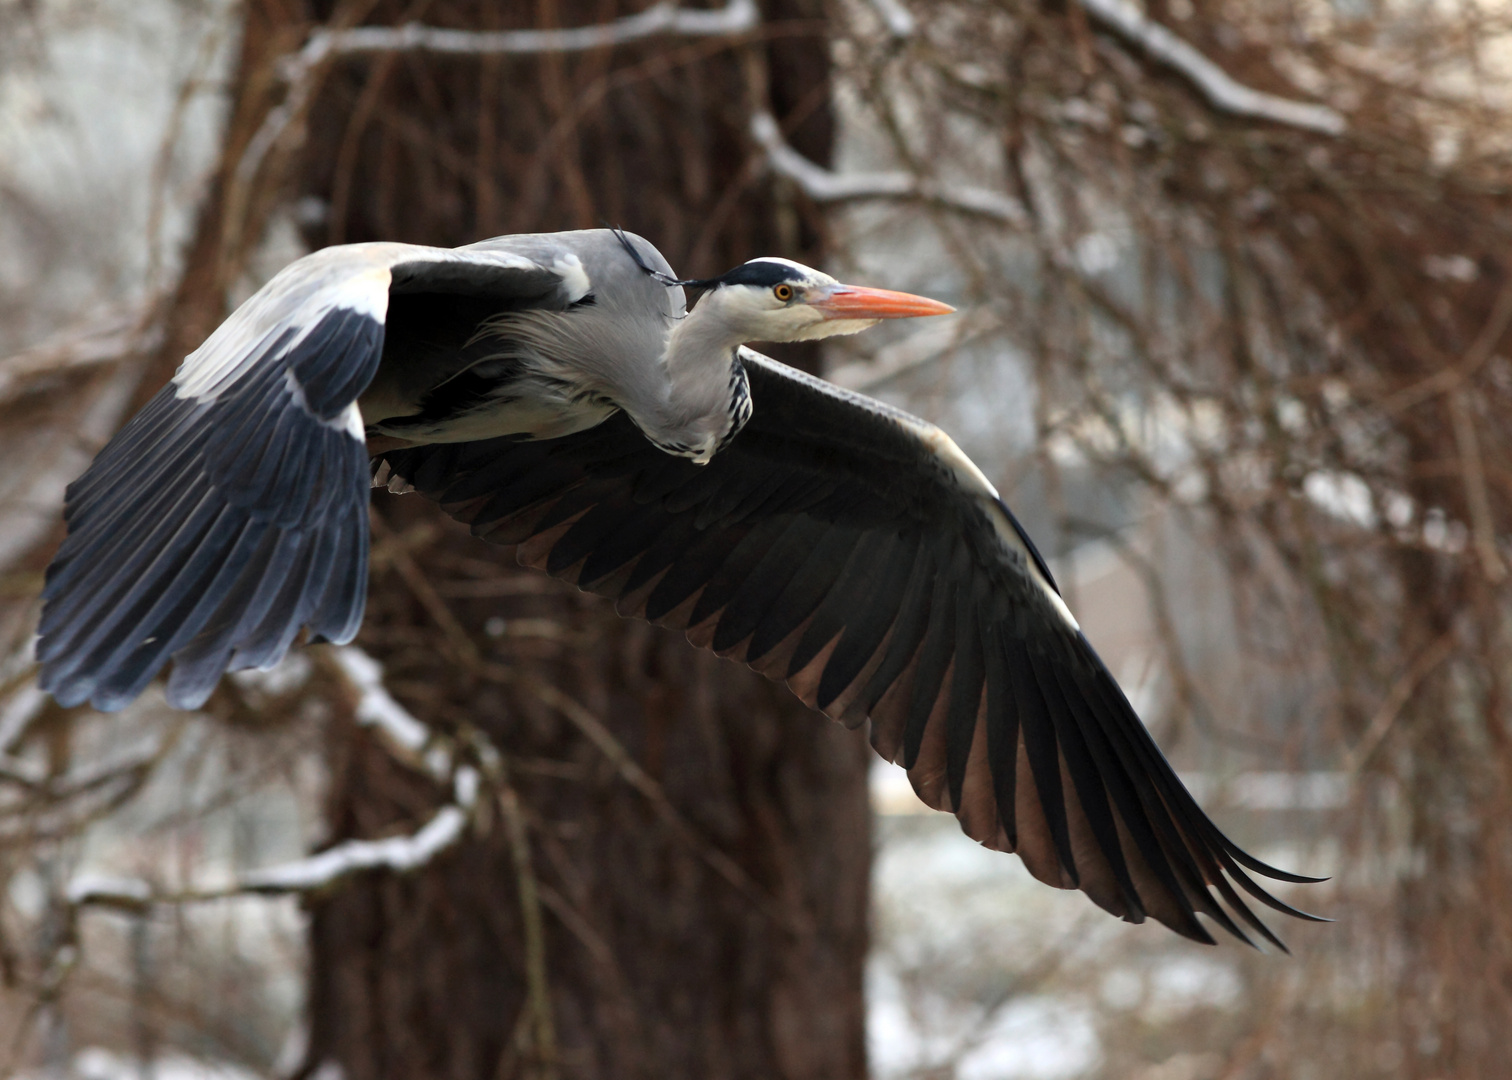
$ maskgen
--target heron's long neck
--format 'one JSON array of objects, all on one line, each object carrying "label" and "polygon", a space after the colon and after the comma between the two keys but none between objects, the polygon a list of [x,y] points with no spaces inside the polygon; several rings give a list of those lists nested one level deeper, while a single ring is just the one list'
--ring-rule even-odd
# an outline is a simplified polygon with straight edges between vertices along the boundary
[{"label": "heron's long neck", "polygon": [[700,452],[694,456],[710,454],[743,419],[736,405],[745,388],[734,357],[744,339],[720,313],[717,293],[709,295],[671,329],[662,361],[666,380],[665,395],[656,417],[635,417],[647,434],[663,446],[683,446]]},{"label": "heron's long neck", "polygon": [[707,413],[724,413],[728,402],[730,369],[735,351],[744,339],[719,312],[718,295],[712,293],[675,325],[669,335],[663,361],[669,385],[671,412],[687,422]]},{"label": "heron's long neck", "polygon": [[736,348],[746,340],[723,311],[722,296],[716,292],[707,296],[673,328],[669,336],[665,359],[667,370],[675,386],[686,380],[697,380],[703,372],[716,371],[723,375]]}]

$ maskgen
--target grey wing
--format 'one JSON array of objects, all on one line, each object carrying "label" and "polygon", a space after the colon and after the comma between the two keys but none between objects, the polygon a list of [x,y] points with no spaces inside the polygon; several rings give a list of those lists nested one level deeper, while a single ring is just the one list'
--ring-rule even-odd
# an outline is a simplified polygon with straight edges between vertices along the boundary
[{"label": "grey wing", "polygon": [[1196,806],[1060,600],[1042,560],[990,485],[941,431],[878,403],[852,395],[746,351],[755,416],[729,446],[704,467],[655,451],[622,415],[575,436],[528,445],[501,441],[404,449],[383,455],[375,480],[403,482],[429,494],[486,539],[519,545],[519,559],[618,600],[621,612],[686,629],[692,641],[786,681],[805,702],[852,726],[868,721],[877,752],[905,767],[925,803],[957,814],[966,832],[986,845],[1019,853],[1034,875],[1060,888],[1080,888],[1106,910],[1136,923],[1149,915],[1196,941],[1212,942],[1197,911],[1243,938],[1234,916],[1279,946],[1235,891],[1234,883],[1273,908],[1299,915],[1257,886],[1243,868],[1285,880],[1305,880],[1258,863],[1226,838]]},{"label": "grey wing", "polygon": [[367,454],[357,398],[372,378],[382,356],[390,286],[446,290],[541,290],[561,277],[518,255],[463,253],[380,243],[327,249],[293,263],[233,314],[180,368],[174,379],[103,450],[66,495],[67,537],[48,569],[37,651],[41,685],[67,707],[88,701],[106,711],[129,704],[172,657],[167,699],[178,708],[202,705],[224,670],[276,664],[304,626],[315,636],[342,643],[355,636],[364,608],[367,573]]}]

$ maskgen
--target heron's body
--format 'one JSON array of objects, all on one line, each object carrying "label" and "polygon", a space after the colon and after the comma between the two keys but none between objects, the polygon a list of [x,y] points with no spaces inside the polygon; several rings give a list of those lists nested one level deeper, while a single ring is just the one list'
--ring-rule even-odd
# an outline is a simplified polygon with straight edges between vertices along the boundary
[{"label": "heron's body", "polygon": [[[601,422],[624,402],[635,402],[639,420],[658,431],[677,428],[680,417],[666,415],[673,397],[667,355],[671,335],[686,315],[682,291],[656,283],[621,250],[583,242],[599,233],[504,237],[462,250],[483,261],[522,259],[552,270],[555,281],[539,293],[533,283],[507,298],[496,288],[481,296],[396,291],[391,302],[383,361],[359,404],[371,432],[419,442],[458,442],[509,435],[555,438]],[[728,379],[714,381],[703,396],[713,402],[724,392]],[[391,245],[380,245],[373,254],[389,259]],[[671,271],[656,255],[657,269]]]},{"label": "heron's body", "polygon": [[[644,240],[598,231],[498,238],[455,251],[385,243],[329,248],[292,264],[228,319],[68,491],[69,535],[49,571],[38,651],[43,683],[64,705],[124,706],[172,659],[168,702],[197,708],[225,670],[276,664],[300,632],[340,643],[357,634],[366,589],[368,482],[424,492],[486,539],[518,546],[520,560],[614,598],[622,612],[686,629],[690,640],[784,680],[809,704],[853,726],[869,722],[874,747],[906,768],[924,802],[956,813],[970,836],[1019,855],[1042,881],[1086,891],[1098,904],[1133,922],[1150,915],[1196,940],[1210,940],[1197,911],[1239,935],[1229,911],[1274,942],[1229,883],[1282,910],[1240,867],[1295,881],[1243,854],[1197,808],[1086,641],[1034,547],[985,477],[939,428],[766,359],[742,344],[853,333],[879,319],[949,311],[923,298],[852,287],[786,260],[756,259],[715,280],[691,312],[664,259]],[[369,465],[368,437],[385,445]]]}]

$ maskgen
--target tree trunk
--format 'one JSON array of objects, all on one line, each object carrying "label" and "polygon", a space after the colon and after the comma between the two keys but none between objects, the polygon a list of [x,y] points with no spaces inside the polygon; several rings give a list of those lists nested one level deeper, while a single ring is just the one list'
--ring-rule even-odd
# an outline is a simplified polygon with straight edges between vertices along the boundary
[{"label": "tree trunk", "polygon": [[[862,981],[870,857],[864,743],[741,666],[696,652],[678,635],[619,619],[604,602],[517,568],[510,553],[482,545],[425,503],[377,496],[370,610],[361,643],[385,663],[388,687],[420,717],[449,732],[480,731],[503,756],[506,781],[486,823],[435,864],[408,878],[374,873],[313,907],[312,1032],[305,1074],[334,1061],[349,1080],[539,1076],[835,1078],[864,1076]],[[821,237],[817,215],[751,169],[746,127],[752,101],[766,96],[810,158],[829,158],[828,60],[818,0],[769,2],[763,34],[744,42],[668,39],[573,56],[463,59],[414,54],[344,60],[330,72],[311,116],[303,169],[288,199],[321,199],[327,210],[313,243],[390,239],[451,246],[499,233],[619,224],[650,237],[684,275],[713,274],[757,253],[817,260]],[[412,831],[446,795],[396,765],[350,722],[332,723],[331,840]],[[540,1],[532,5],[379,3],[365,21],[389,25],[414,20],[469,29],[592,24],[635,11],[639,3]],[[786,357],[812,367],[812,353]]]}]

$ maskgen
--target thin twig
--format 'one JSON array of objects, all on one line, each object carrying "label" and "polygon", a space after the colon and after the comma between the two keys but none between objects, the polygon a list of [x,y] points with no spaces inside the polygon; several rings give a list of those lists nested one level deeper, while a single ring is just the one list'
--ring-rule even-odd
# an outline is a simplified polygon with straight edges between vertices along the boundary
[{"label": "thin twig", "polygon": [[1377,408],[1385,414],[1395,415],[1436,396],[1457,388],[1477,372],[1490,358],[1512,321],[1512,275],[1510,275],[1498,294],[1486,323],[1460,361],[1390,395],[1380,402]]},{"label": "thin twig", "polygon": [[1450,655],[1457,641],[1456,633],[1452,630],[1446,632],[1416,658],[1406,672],[1395,681],[1358,742],[1346,752],[1341,763],[1341,771],[1352,776],[1357,774],[1381,745],[1403,709],[1422,681]]},{"label": "thin twig", "polygon": [[1500,584],[1507,576],[1506,566],[1498,550],[1480,445],[1470,404],[1462,386],[1449,393],[1447,400],[1458,453],[1472,527],[1472,535],[1484,576],[1493,584]]},{"label": "thin twig", "polygon": [[[475,664],[480,656],[476,644],[411,556],[406,546],[395,544],[385,548],[385,556],[415,597],[444,633],[457,659],[465,665]],[[375,512],[369,516],[375,538],[389,538],[393,533]]]},{"label": "thin twig", "polygon": [[597,964],[609,972],[618,973],[612,949],[583,914],[578,911],[566,897],[546,883],[537,881],[537,892],[540,903],[551,911]]},{"label": "thin twig", "polygon": [[212,17],[210,29],[202,36],[197,53],[186,76],[180,81],[171,113],[160,141],[148,184],[149,203],[146,226],[143,232],[147,241],[147,264],[142,276],[153,293],[164,292],[163,284],[166,242],[162,226],[167,213],[169,176],[176,152],[182,148],[184,127],[191,106],[203,93],[216,94],[219,89],[208,77],[228,31],[226,21]]},{"label": "thin twig", "polygon": [[526,978],[529,1007],[534,1019],[534,1052],[541,1067],[543,1080],[552,1080],[556,1075],[557,1046],[547,974],[544,931],[541,916],[541,901],[531,859],[528,833],[518,794],[509,783],[501,763],[501,788],[498,794],[498,803],[504,819],[517,881],[525,955]]},{"label": "thin twig", "polygon": [[672,804],[659,784],[640,767],[623,746],[592,712],[555,686],[513,669],[482,663],[477,670],[486,679],[526,690],[572,723],[614,766],[622,779],[644,797],[655,809],[667,827],[721,877],[778,925],[793,933],[799,933],[799,928],[792,917],[734,861],[703,838]]},{"label": "thin twig", "polygon": [[267,155],[306,112],[320,71],[335,57],[374,53],[423,52],[477,56],[558,54],[608,48],[655,36],[734,37],[756,28],[760,16],[754,0],[729,0],[725,7],[716,10],[686,9],[664,2],[637,14],[600,25],[567,29],[476,32],[412,24],[400,27],[365,27],[317,30],[298,53],[285,59],[281,72],[289,87],[283,102],[268,113],[236,165],[235,176],[238,185],[250,186]]},{"label": "thin twig", "polygon": [[751,137],[766,151],[768,163],[775,172],[797,183],[808,197],[819,203],[835,203],[874,199],[897,199],[930,202],[965,213],[994,220],[1018,228],[1024,227],[1028,221],[1023,206],[1016,199],[997,191],[964,185],[947,185],[903,171],[836,173],[806,158],[784,140],[776,120],[769,112],[756,112],[750,120]]}]

